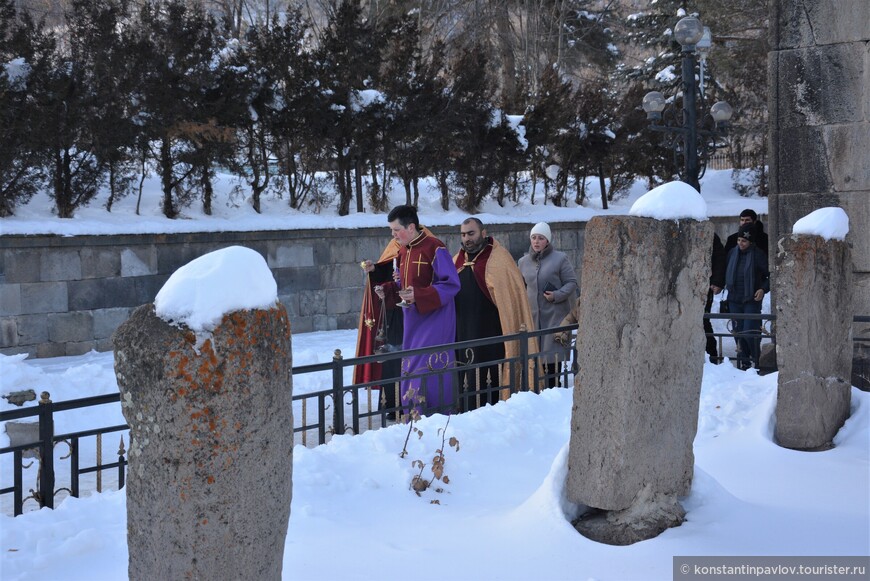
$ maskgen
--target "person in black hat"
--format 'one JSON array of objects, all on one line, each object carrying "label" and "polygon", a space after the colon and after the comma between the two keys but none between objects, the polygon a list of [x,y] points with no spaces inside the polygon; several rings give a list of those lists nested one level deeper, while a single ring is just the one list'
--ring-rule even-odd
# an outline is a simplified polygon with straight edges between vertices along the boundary
[{"label": "person in black hat", "polygon": [[[764,227],[763,223],[758,217],[757,213],[751,209],[744,209],[739,216],[739,230],[749,227],[753,227],[754,240],[753,238],[754,245],[766,255],[768,255],[768,235],[764,231]],[[727,255],[733,247],[737,246],[737,232],[727,237],[724,249]]]},{"label": "person in black hat", "polygon": [[[760,314],[764,294],[770,290],[769,270],[767,264],[767,257],[754,243],[756,232],[754,225],[744,225],[736,235],[736,247],[729,251],[726,270],[725,285],[728,292],[728,301],[731,314]],[[757,368],[760,349],[760,331],[761,323],[760,319],[733,319],[734,331],[737,335],[738,351],[738,368],[747,369],[750,363]]]}]

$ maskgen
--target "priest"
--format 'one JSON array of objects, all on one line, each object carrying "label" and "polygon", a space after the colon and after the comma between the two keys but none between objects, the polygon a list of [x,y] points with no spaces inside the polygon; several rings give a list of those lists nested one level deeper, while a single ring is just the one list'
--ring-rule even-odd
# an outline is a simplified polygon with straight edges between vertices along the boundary
[{"label": "priest", "polygon": [[[526,295],[524,280],[511,254],[488,234],[482,220],[472,217],[463,221],[460,227],[461,249],[453,258],[460,281],[460,290],[455,299],[457,324],[457,342],[534,330],[534,324]],[[507,364],[487,366],[478,367],[477,364],[519,356],[519,341],[508,341],[458,351],[461,409],[468,410],[506,398],[520,387],[522,363]],[[529,353],[537,353],[537,340],[531,339]]]},{"label": "priest", "polygon": [[[420,226],[416,210],[413,206],[402,205],[392,209],[388,216],[391,233],[399,247],[393,280],[373,286],[373,291],[382,300],[386,310],[403,308],[403,349],[407,350],[452,343],[455,339],[456,325],[454,298],[459,290],[459,279],[451,256],[442,242]],[[455,371],[455,361],[452,349],[402,358],[401,403],[405,409],[421,414],[438,412],[450,413],[453,403],[453,385],[452,376]],[[444,370],[444,373],[430,374],[431,370]]]}]

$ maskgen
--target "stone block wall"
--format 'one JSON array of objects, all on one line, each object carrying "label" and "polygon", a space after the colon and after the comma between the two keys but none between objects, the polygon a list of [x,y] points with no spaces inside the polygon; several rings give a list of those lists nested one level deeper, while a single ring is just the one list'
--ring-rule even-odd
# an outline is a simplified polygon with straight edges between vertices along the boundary
[{"label": "stone block wall", "polygon": [[[61,237],[57,236],[0,236],[0,354],[27,353],[34,357],[54,357],[112,350],[111,334],[140,305],[152,302],[161,287],[174,270],[200,255],[231,245],[247,246],[261,253],[275,276],[280,299],[288,311],[294,333],[355,328],[358,322],[363,279],[359,261],[377,258],[390,237],[386,222],[383,228],[335,229],[282,231]],[[584,242],[585,222],[551,223],[557,249],[564,251],[580,271]],[[528,250],[531,224],[491,224],[487,230],[518,259]],[[459,225],[432,227],[453,254],[460,248]],[[737,228],[737,216],[714,220],[722,239]]]},{"label": "stone block wall", "polygon": [[854,314],[870,313],[870,143],[870,3],[866,0],[774,0],[771,4],[770,52],[769,57],[771,171],[770,218],[771,249],[781,237],[789,235],[796,220],[821,207],[834,206],[843,208],[849,216],[850,230],[846,240],[852,247],[854,291]]}]

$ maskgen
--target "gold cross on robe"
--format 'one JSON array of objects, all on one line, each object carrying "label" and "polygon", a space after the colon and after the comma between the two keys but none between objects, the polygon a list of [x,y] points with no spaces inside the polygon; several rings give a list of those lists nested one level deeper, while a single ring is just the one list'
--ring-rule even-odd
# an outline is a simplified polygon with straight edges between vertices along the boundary
[{"label": "gold cross on robe", "polygon": [[424,265],[428,264],[427,262],[422,260],[420,255],[419,257],[418,255],[418,259],[411,264],[417,264],[417,277],[420,277],[420,269],[422,265]]}]

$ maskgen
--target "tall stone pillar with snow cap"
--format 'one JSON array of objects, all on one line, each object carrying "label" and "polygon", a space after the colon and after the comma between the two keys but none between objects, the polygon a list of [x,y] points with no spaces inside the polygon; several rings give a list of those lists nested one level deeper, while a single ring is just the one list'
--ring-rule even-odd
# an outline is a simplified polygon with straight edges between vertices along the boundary
[{"label": "tall stone pillar with snow cap", "polygon": [[783,447],[805,450],[828,449],[849,414],[851,396],[853,291],[852,279],[853,267],[850,247],[845,241],[849,222],[845,210],[829,206],[813,212],[795,223],[792,235],[780,238],[775,255],[775,271],[777,358],[779,366],[777,403],[775,417],[775,439]]},{"label": "tall stone pillar with snow cap", "polygon": [[707,220],[706,204],[697,191],[682,182],[671,182],[649,192],[635,203],[628,216],[595,217],[586,225],[578,343],[579,371],[575,379],[567,483],[569,500],[593,508],[573,524],[589,539],[622,546],[650,538],[683,521],[685,513],[677,498],[690,492],[694,461],[692,446],[697,427],[705,342],[702,320],[709,281],[714,226]]},{"label": "tall stone pillar with snow cap", "polygon": [[293,439],[290,328],[287,312],[277,300],[277,286],[261,254],[237,245],[202,256],[175,271],[158,294],[154,303],[139,307],[114,335],[115,365],[123,412],[131,428],[127,493],[129,579],[280,579],[290,510]]}]

